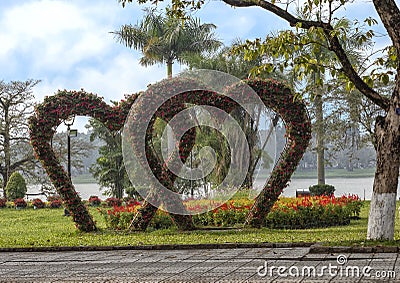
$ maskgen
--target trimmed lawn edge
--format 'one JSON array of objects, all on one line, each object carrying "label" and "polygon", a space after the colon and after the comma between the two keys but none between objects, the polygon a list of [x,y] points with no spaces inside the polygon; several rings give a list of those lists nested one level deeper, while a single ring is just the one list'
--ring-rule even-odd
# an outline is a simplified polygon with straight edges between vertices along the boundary
[{"label": "trimmed lawn edge", "polygon": [[207,249],[225,249],[248,248],[295,248],[304,247],[306,248],[315,245],[315,243],[307,242],[299,242],[297,243],[232,243],[210,244],[175,244],[155,245],[109,246],[68,246],[46,247],[12,247],[0,248],[0,252],[42,252],[75,251],[100,251],[123,250],[184,250]]},{"label": "trimmed lawn edge", "polygon": [[20,247],[0,248],[0,253],[11,252],[57,252],[80,251],[84,252],[91,251],[103,251],[126,250],[185,250],[208,249],[233,249],[256,248],[282,248],[286,249],[293,248],[310,248],[309,253],[314,254],[337,253],[400,253],[400,246],[324,246],[320,243],[302,242],[297,243],[234,243],[212,244],[195,244],[147,245],[123,246],[72,246],[50,247]]}]

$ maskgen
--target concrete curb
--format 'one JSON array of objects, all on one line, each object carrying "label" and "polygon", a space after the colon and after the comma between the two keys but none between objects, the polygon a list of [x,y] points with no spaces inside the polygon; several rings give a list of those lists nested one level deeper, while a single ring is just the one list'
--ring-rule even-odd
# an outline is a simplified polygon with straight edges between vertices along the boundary
[{"label": "concrete curb", "polygon": [[327,246],[323,246],[320,244],[315,244],[311,246],[310,245],[310,249],[309,253],[317,254],[328,253],[399,253],[400,251],[400,247],[398,246],[333,246],[331,247]]},{"label": "concrete curb", "polygon": [[175,250],[216,249],[230,249],[253,248],[309,248],[309,253],[315,254],[338,253],[400,253],[400,246],[324,246],[320,243],[304,242],[299,242],[297,243],[234,243],[212,244],[191,244],[151,245],[114,246],[80,246],[40,247],[20,247],[0,248],[0,253],[11,252],[49,252],[86,251],[104,251],[127,250]]},{"label": "concrete curb", "polygon": [[234,243],[212,244],[189,244],[155,245],[145,245],[123,246],[78,246],[42,247],[20,247],[0,248],[0,252],[49,252],[74,251],[102,251],[125,250],[182,250],[205,249],[229,249],[252,248],[287,248],[306,247],[310,247],[316,243],[298,242],[300,243]]}]

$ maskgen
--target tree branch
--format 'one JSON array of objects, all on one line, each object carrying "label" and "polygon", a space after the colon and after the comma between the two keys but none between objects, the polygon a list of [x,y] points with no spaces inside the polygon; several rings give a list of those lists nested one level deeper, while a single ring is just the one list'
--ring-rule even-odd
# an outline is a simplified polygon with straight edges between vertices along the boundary
[{"label": "tree branch", "polygon": [[14,163],[10,166],[10,170],[13,171],[26,163],[35,159],[35,158],[32,154],[32,156],[27,157],[18,161]]},{"label": "tree branch", "polygon": [[[342,46],[341,45],[337,36],[332,34],[333,28],[331,24],[318,21],[303,20],[296,17],[279,7],[269,2],[262,0],[222,0],[226,3],[235,7],[245,7],[258,6],[273,13],[288,22],[293,27],[300,24],[302,29],[309,29],[312,27],[317,27],[322,28],[330,45],[329,49],[334,52],[341,63],[343,73],[352,81],[356,88],[374,103],[386,111],[389,107],[389,100],[386,98],[381,96],[364,82],[354,69]],[[375,2],[384,1],[382,0],[375,0]]]}]

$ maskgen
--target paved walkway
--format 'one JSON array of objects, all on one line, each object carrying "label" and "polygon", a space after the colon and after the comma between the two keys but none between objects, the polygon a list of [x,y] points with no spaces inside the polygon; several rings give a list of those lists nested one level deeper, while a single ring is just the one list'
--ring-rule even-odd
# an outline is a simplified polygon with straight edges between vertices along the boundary
[{"label": "paved walkway", "polygon": [[151,250],[64,252],[0,252],[0,282],[176,282],[328,282],[400,282],[400,253],[310,253],[310,248],[239,248],[237,249],[203,249],[181,250]]}]

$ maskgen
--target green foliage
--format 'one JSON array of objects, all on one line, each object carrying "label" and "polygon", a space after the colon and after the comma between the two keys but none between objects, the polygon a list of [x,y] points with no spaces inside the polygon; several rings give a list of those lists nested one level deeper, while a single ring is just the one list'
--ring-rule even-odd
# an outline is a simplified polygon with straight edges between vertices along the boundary
[{"label": "green foliage", "polygon": [[92,141],[97,138],[103,141],[105,143],[99,149],[99,157],[97,158],[96,163],[91,166],[90,171],[95,179],[96,179],[102,188],[111,188],[105,192],[108,196],[113,196],[117,198],[123,198],[124,190],[132,196],[137,194],[132,186],[126,172],[123,160],[122,149],[121,132],[113,133],[108,130],[104,125],[97,120],[90,118],[88,127],[91,131],[90,139]]},{"label": "green foliage", "polygon": [[309,190],[312,196],[321,196],[326,195],[324,196],[329,196],[333,195],[335,191],[335,187],[333,185],[323,184],[318,185],[317,183],[317,185],[313,185],[309,187]]},{"label": "green foliage", "polygon": [[[203,53],[199,54],[195,54],[186,57],[190,69],[206,69],[215,70],[227,73],[241,79],[245,79],[249,77],[252,69],[263,64],[262,56],[256,57],[250,60],[244,60],[244,54],[239,52],[232,52],[232,48],[242,45],[242,41],[235,41],[233,45],[222,48],[216,52],[209,54],[205,54]],[[262,78],[267,78],[276,77],[277,73],[275,74],[266,74]]]},{"label": "green foliage", "polygon": [[24,178],[20,173],[16,172],[14,172],[10,177],[5,189],[8,199],[13,200],[20,198],[24,198],[27,191],[27,188],[26,183]]},{"label": "green foliage", "polygon": [[[121,206],[123,207],[114,206],[113,209],[99,208],[98,211],[102,215],[107,227],[115,230],[127,230],[130,226],[132,220],[135,216],[137,212],[137,208],[133,206]],[[167,229],[174,226],[174,224],[170,216],[165,211],[158,210],[152,219],[149,225],[150,230],[155,229]]]},{"label": "green foliage", "polygon": [[[299,88],[304,87],[304,93],[311,93],[312,99],[314,95],[313,90],[326,84],[326,78],[337,78],[347,81],[350,87],[354,85],[343,75],[338,59],[330,47],[330,43],[325,31],[319,27],[312,27],[309,29],[302,29],[300,22],[296,27],[296,31],[290,30],[281,31],[275,34],[268,35],[265,40],[257,39],[252,41],[248,40],[243,44],[235,46],[233,50],[236,53],[243,53],[245,60],[253,60],[261,54],[269,59],[265,63],[253,69],[252,74],[257,75],[274,72],[278,70],[282,72],[287,71],[291,71],[290,75]],[[336,36],[342,45],[347,55],[354,65],[358,66],[360,61],[364,62],[361,58],[362,51],[368,48],[371,44],[371,39],[373,35],[373,31],[366,31],[358,24],[342,18],[333,21],[331,34]],[[311,19],[311,15],[301,15],[307,20]],[[306,81],[306,84],[301,85],[301,81]]]},{"label": "green foliage", "polygon": [[266,219],[266,226],[270,228],[281,229],[302,229],[333,226],[344,225],[348,225],[350,222],[350,215],[349,211],[343,207],[330,205],[328,206],[299,207],[297,210],[292,209],[287,211],[278,210],[274,210],[269,213]]},{"label": "green foliage", "polygon": [[172,76],[172,64],[176,61],[183,64],[187,63],[185,58],[190,54],[198,54],[205,51],[211,51],[217,49],[221,44],[212,32],[216,27],[212,24],[201,24],[199,19],[188,17],[184,22],[174,17],[162,15],[154,9],[145,9],[146,15],[136,26],[128,25],[122,26],[120,30],[114,32],[118,41],[128,47],[142,51],[143,56],[140,60],[140,64],[146,66],[153,65],[157,63],[166,63],[168,76]]}]

